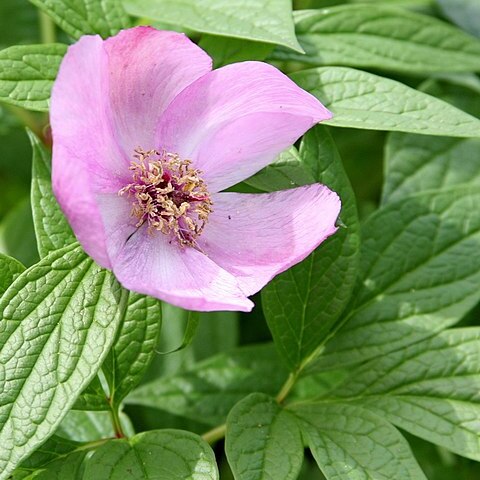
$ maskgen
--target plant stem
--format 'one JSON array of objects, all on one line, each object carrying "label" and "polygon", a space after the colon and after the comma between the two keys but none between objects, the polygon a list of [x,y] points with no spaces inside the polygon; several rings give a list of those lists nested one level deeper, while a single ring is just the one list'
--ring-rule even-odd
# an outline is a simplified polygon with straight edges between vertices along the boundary
[{"label": "plant stem", "polygon": [[55,30],[55,26],[51,18],[46,14],[42,11],[39,11],[40,32],[41,38],[41,42],[46,44],[49,43],[55,43],[56,39]]},{"label": "plant stem", "polygon": [[276,398],[277,403],[281,404],[286,398],[295,384],[297,379],[298,375],[297,373],[290,373],[286,381],[280,390]]},{"label": "plant stem", "polygon": [[216,427],[202,435],[202,437],[207,443],[212,444],[216,443],[217,441],[222,439],[225,435],[226,431],[226,424],[223,424]]},{"label": "plant stem", "polygon": [[126,436],[124,432],[122,427],[118,409],[115,405],[110,404],[110,413],[115,434],[116,438],[125,438]]}]

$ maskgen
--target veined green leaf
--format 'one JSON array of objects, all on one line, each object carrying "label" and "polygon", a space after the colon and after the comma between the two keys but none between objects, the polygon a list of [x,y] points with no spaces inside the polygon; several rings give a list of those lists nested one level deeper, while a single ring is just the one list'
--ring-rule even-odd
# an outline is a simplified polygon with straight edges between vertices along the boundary
[{"label": "veined green leaf", "polygon": [[124,5],[128,13],[141,17],[146,17],[171,24],[178,25],[199,32],[257,41],[273,44],[283,45],[299,52],[303,51],[295,37],[291,2],[287,0],[218,0],[214,2],[206,0],[124,0]]},{"label": "veined green leaf", "polygon": [[316,66],[331,65],[341,65],[399,71],[409,74],[415,73],[459,71],[467,72],[480,70],[480,41],[454,27],[433,17],[384,4],[385,5],[344,5],[318,10],[302,10],[295,12],[295,28],[298,40],[307,54],[301,55],[295,52],[278,49],[273,56],[276,60],[293,60]]},{"label": "veined green leaf", "polygon": [[76,241],[75,237],[54,196],[51,185],[51,155],[32,132],[28,131],[29,136],[33,152],[33,162],[31,197],[32,211],[38,250],[41,258],[45,257],[50,252],[72,244]]},{"label": "veined green leaf", "polygon": [[290,77],[302,87],[314,95],[333,112],[334,118],[323,123],[335,126],[377,130],[399,131],[431,135],[442,135],[456,137],[480,137],[480,120],[440,100],[396,81],[358,70],[341,67],[325,67],[293,73]]},{"label": "veined green leaf", "polygon": [[20,275],[5,293],[0,301],[0,392],[0,479],[5,479],[20,462],[52,434],[77,397],[95,375],[114,340],[117,328],[122,319],[125,310],[126,296],[111,275],[94,264],[79,247],[70,246],[47,255],[43,260]]},{"label": "veined green leaf", "polygon": [[273,279],[262,291],[262,304],[266,318],[277,348],[288,367],[293,370],[298,369],[310,355],[315,352],[341,314],[349,300],[356,281],[359,244],[358,220],[354,195],[335,146],[327,130],[319,125],[305,136],[300,149],[300,157],[314,180],[324,183],[339,194],[342,201],[341,221],[346,227],[340,227],[338,231],[302,262]]},{"label": "veined green leaf", "polygon": [[218,480],[219,477],[214,454],[209,445],[198,436],[190,432],[179,430],[159,430],[141,433],[129,439],[113,440],[98,448],[93,455],[87,460],[83,479],[103,479],[120,480],[128,478],[134,479],[177,480],[193,479],[198,480]]},{"label": "veined green leaf", "polygon": [[279,406],[274,399],[263,394],[253,393],[235,406],[228,415],[225,448],[226,454],[236,480],[297,480],[302,465],[304,454],[302,435],[293,415]]},{"label": "veined green leaf", "polygon": [[43,111],[48,111],[51,88],[56,77],[59,66],[68,46],[61,44],[45,44],[43,45],[36,45],[14,46],[0,51],[0,101],[19,106],[32,110]]},{"label": "veined green leaf", "polygon": [[0,298],[17,276],[23,272],[25,268],[20,262],[13,258],[6,255],[0,253]]},{"label": "veined green leaf", "polygon": [[410,480],[426,480],[425,476],[418,465],[406,440],[393,426],[383,419],[367,410],[353,405],[312,403],[297,405],[291,410],[299,419],[307,443],[318,465],[328,480],[345,480],[360,479],[391,480],[395,479]]},{"label": "veined green leaf", "polygon": [[[394,132],[388,136],[385,148],[385,178],[382,196],[382,203],[394,201],[411,194],[430,189],[437,189],[459,184],[480,185],[480,138],[462,139],[447,137],[432,137]],[[478,84],[466,82],[462,86],[458,83],[439,81],[427,81],[421,88],[425,91],[452,103],[456,106],[469,109],[473,115],[480,116],[480,80]]]},{"label": "veined green leaf", "polygon": [[183,373],[168,377],[163,377],[140,387],[131,393],[126,402],[160,409],[211,425],[217,425],[224,422],[229,411],[241,399],[256,391],[275,395],[289,374],[283,369],[280,360],[275,354],[274,345],[242,347],[229,353],[222,353],[197,364],[191,369]]},{"label": "veined green leaf", "polygon": [[105,38],[115,34],[120,30],[130,26],[129,18],[122,6],[120,0],[29,0],[35,5],[47,14],[67,33],[71,36],[76,39],[86,34],[98,34]]},{"label": "veined green leaf", "polygon": [[124,320],[121,326],[116,340],[102,367],[110,389],[110,402],[117,408],[127,394],[137,386],[155,354],[155,349],[157,345],[161,327],[162,312],[160,302],[156,299],[135,293],[129,292],[128,306]]},{"label": "veined green leaf", "polygon": [[356,302],[344,325],[328,343],[318,362],[323,368],[338,368],[382,355],[431,336],[460,320],[480,299],[480,257],[477,252],[480,247],[480,218],[477,212],[480,207],[480,189],[460,186],[444,190],[415,195],[387,205],[371,216],[364,224],[363,233],[361,272],[362,284],[356,295]]},{"label": "veined green leaf", "polygon": [[480,460],[480,427],[478,420],[480,413],[480,328],[464,328],[445,331],[434,337],[368,362],[354,371],[346,383],[329,395],[345,399],[356,397],[356,401],[397,425],[401,428],[459,454],[476,460]]}]

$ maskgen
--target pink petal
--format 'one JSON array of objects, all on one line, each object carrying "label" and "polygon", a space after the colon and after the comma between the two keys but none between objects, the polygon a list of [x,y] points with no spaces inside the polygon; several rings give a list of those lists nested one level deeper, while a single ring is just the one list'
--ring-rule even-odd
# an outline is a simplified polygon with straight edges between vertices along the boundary
[{"label": "pink petal", "polygon": [[199,245],[213,261],[236,277],[241,288],[248,296],[258,291],[276,275],[302,260],[322,242],[336,231],[335,223],[341,208],[341,203],[338,195],[319,183],[289,190],[265,194],[219,193],[213,196],[213,212],[203,233],[199,240]]},{"label": "pink petal", "polygon": [[109,253],[112,260],[114,274],[125,288],[155,297],[185,309],[203,311],[228,310],[251,311],[253,304],[240,289],[235,278],[203,254],[192,248],[182,248],[173,240],[159,232],[148,234],[146,228],[141,228],[123,242],[119,241],[121,229],[115,227],[113,222],[107,221],[107,231],[117,232],[116,240],[109,245]]},{"label": "pink petal", "polygon": [[146,26],[124,31],[104,42],[99,36],[86,36],[70,47],[63,61],[52,92],[51,109],[51,122],[54,142],[53,153],[53,186],[55,194],[78,239],[88,254],[104,267],[111,268],[106,248],[105,232],[96,198],[99,193],[116,192],[132,180],[128,167],[135,147],[140,146],[149,149],[154,147],[154,131],[160,115],[179,91],[211,69],[211,59],[185,36],[172,32],[161,32]]},{"label": "pink petal", "polygon": [[206,74],[180,93],[164,113],[157,129],[157,143],[169,151],[190,159],[204,172],[204,177],[211,192],[222,190],[250,176],[274,160],[279,153],[293,143],[314,124],[331,117],[331,113],[314,97],[300,88],[286,76],[273,66],[259,62],[246,62],[229,65]]},{"label": "pink petal", "polygon": [[95,199],[95,191],[117,191],[125,182],[120,181],[121,173],[127,171],[128,165],[114,138],[111,119],[106,102],[108,86],[106,57],[104,53],[103,42],[99,36],[86,36],[70,47],[62,63],[52,93],[50,118],[53,135],[52,181],[55,195],[78,239],[86,251],[91,256],[103,267],[110,268],[110,262],[107,255],[105,233],[99,209]]},{"label": "pink petal", "polygon": [[118,139],[122,144],[124,150],[129,157],[138,145],[147,150],[158,147],[154,143],[154,133],[160,117],[175,96],[191,83],[211,70],[212,60],[207,54],[184,35],[174,32],[160,31],[150,27],[138,27],[122,31],[117,35],[106,40],[105,47],[108,58],[109,78],[109,95]]}]

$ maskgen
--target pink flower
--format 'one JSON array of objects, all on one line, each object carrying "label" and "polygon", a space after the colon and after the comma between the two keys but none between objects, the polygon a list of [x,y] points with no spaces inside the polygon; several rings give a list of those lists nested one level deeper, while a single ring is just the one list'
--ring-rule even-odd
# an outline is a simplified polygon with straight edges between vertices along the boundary
[{"label": "pink flower", "polygon": [[319,184],[268,194],[218,193],[264,168],[313,125],[332,116],[315,98],[301,89],[274,67],[260,62],[237,63],[212,71],[210,57],[183,35],[142,26],[124,31],[104,41],[99,36],[85,36],[69,49],[63,61],[52,93],[51,120],[53,135],[53,186],[56,197],[85,251],[100,265],[113,271],[120,283],[128,289],[153,296],[187,309],[206,311],[217,310],[251,310],[253,304],[247,297],[258,291],[276,275],[303,259],[324,240],[336,231],[335,222],[340,209],[340,200],[336,194]]}]

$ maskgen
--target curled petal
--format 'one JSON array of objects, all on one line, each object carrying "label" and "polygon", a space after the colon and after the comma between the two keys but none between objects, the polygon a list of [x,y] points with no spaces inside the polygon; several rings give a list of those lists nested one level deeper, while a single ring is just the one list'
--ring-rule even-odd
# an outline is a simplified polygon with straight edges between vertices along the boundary
[{"label": "curled petal", "polygon": [[202,170],[206,181],[211,191],[222,190],[250,176],[274,160],[279,153],[294,142],[314,124],[331,117],[331,113],[314,97],[300,88],[286,76],[273,66],[259,62],[246,62],[229,65],[211,72],[200,78],[180,93],[166,110],[159,123],[156,141],[167,149],[193,161],[196,167]]},{"label": "curled petal", "polygon": [[247,295],[251,295],[259,290],[275,276],[303,259],[322,242],[336,231],[335,223],[341,208],[339,196],[323,185],[314,184],[289,190],[265,194],[219,193],[213,196],[214,210],[199,242],[200,246],[213,261],[236,277],[241,288]]}]

